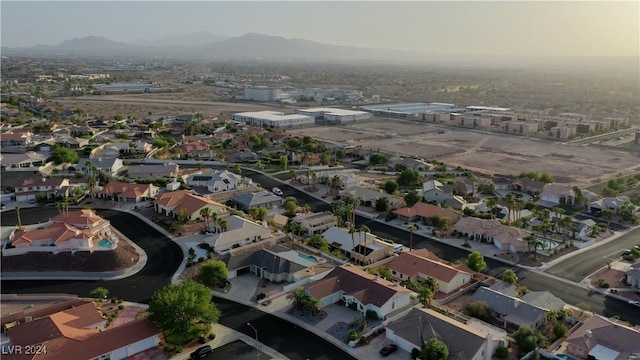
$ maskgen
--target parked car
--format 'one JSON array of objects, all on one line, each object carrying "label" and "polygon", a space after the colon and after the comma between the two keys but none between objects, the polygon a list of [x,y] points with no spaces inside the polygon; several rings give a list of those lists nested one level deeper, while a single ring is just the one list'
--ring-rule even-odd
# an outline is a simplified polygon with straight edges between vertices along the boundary
[{"label": "parked car", "polygon": [[387,222],[392,220],[398,217],[396,216],[398,215],[396,215],[392,213],[391,213],[385,218],[385,222],[386,220]]},{"label": "parked car", "polygon": [[212,348],[208,345],[205,345],[200,347],[194,351],[190,354],[190,359],[199,359],[203,358],[207,356],[212,352]]},{"label": "parked car", "polygon": [[397,351],[398,348],[396,344],[390,344],[385,346],[380,350],[380,354],[383,356],[387,356],[391,354],[396,351]]},{"label": "parked car", "polygon": [[272,190],[273,193],[279,196],[283,196],[283,192],[278,188],[276,187],[275,186]]},{"label": "parked car", "polygon": [[635,301],[632,300],[628,301],[628,304],[634,307],[639,308],[640,308],[640,301]]}]

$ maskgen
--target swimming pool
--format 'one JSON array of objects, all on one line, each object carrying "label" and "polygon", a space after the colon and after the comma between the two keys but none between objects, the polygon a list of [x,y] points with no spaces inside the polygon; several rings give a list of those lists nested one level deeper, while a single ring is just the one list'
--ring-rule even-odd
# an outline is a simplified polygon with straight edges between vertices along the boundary
[{"label": "swimming pool", "polygon": [[318,263],[318,260],[313,256],[307,255],[299,252],[298,255],[300,257],[306,260],[314,263]]},{"label": "swimming pool", "polygon": [[112,248],[112,244],[109,240],[105,238],[105,239],[100,240],[98,244],[100,248],[108,248],[108,249]]},{"label": "swimming pool", "polygon": [[547,250],[551,250],[556,248],[561,244],[554,241],[544,241],[542,247],[542,249]]}]

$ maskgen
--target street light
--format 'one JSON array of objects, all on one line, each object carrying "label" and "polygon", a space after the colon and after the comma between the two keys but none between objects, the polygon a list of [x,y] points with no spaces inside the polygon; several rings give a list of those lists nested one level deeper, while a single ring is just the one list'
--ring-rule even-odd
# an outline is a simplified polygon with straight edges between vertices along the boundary
[{"label": "street light", "polygon": [[252,328],[255,333],[256,343],[255,347],[256,349],[256,360],[260,359],[259,358],[258,340],[258,333],[256,328],[248,322],[247,321],[247,325]]}]

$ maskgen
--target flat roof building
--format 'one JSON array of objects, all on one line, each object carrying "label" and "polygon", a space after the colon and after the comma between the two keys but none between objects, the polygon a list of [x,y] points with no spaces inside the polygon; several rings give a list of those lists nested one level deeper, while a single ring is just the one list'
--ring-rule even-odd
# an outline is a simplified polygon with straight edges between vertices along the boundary
[{"label": "flat roof building", "polygon": [[335,108],[310,108],[306,109],[295,109],[296,114],[301,114],[313,117],[317,123],[330,123],[334,124],[353,123],[360,121],[369,120],[373,118],[373,114],[365,111],[359,111]]},{"label": "flat roof building", "polygon": [[315,124],[315,119],[310,116],[298,114],[294,114],[286,115],[282,112],[274,111],[260,111],[256,112],[251,112],[237,113],[232,115],[233,120],[256,126],[267,126],[277,128],[297,127],[311,125]]}]

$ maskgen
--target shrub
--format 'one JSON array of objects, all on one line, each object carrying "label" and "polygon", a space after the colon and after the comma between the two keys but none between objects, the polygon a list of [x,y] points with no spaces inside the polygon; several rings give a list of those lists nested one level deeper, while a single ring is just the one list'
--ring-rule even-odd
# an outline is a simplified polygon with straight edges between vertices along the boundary
[{"label": "shrub", "polygon": [[118,305],[118,309],[121,310],[125,309],[124,308],[124,305],[120,304],[122,305]]},{"label": "shrub", "polygon": [[603,279],[598,279],[597,282],[598,287],[601,288],[608,288],[611,286]]},{"label": "shrub", "polygon": [[567,335],[567,327],[562,323],[556,323],[553,328],[554,336],[555,334],[556,338],[561,338]]},{"label": "shrub", "polygon": [[260,292],[262,293],[259,293],[256,297],[257,300],[261,300],[265,298],[266,298],[266,294],[264,292]]},{"label": "shrub", "polygon": [[496,351],[495,356],[501,359],[506,359],[508,356],[508,348],[503,346],[500,346],[496,348]]},{"label": "shrub", "polygon": [[205,344],[207,342],[207,338],[203,337],[205,336],[200,336],[202,337],[199,337],[198,342],[201,344]]},{"label": "shrub", "polygon": [[349,341],[353,341],[358,339],[359,335],[357,331],[355,330],[350,330],[348,336]]},{"label": "shrub", "polygon": [[359,339],[358,344],[360,345],[364,345],[368,343],[368,342],[365,336],[361,336]]},{"label": "shrub", "polygon": [[413,348],[411,351],[410,355],[411,359],[415,360],[417,358],[420,356],[420,350],[416,348]]},{"label": "shrub", "polygon": [[378,315],[375,311],[371,310],[367,310],[366,313],[366,317],[374,320],[378,320],[379,319]]},{"label": "shrub", "polygon": [[216,335],[217,334],[211,333],[208,335],[208,339],[211,340],[215,339]]}]

